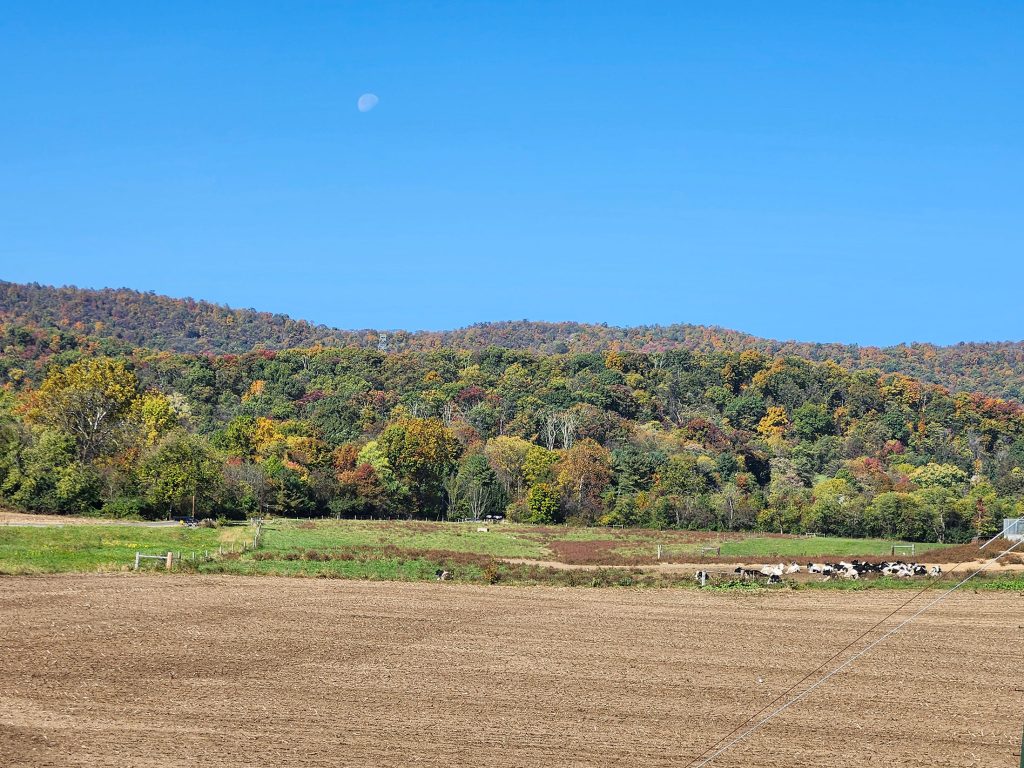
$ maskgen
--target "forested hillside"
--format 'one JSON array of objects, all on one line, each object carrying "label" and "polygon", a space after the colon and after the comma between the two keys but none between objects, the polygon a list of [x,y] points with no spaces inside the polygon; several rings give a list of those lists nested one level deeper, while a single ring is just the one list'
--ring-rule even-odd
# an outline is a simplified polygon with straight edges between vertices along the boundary
[{"label": "forested hillside", "polygon": [[747,351],[553,354],[499,348],[392,352],[352,347],[199,355],[132,349],[122,343],[10,326],[3,332],[5,385],[0,394],[0,502],[28,510],[155,516],[196,511],[203,516],[256,514],[437,517],[504,514],[515,520],[802,532],[955,541],[994,531],[1002,517],[1024,512],[1024,408],[1015,402],[946,390],[911,378]]},{"label": "forested hillside", "polygon": [[71,287],[56,288],[34,284],[19,284],[0,281],[0,321],[12,325],[59,329],[86,336],[117,339],[133,346],[165,351],[190,352],[238,353],[261,348],[276,349],[309,345],[346,343],[334,330],[282,315],[246,309],[233,309],[208,302],[173,298],[125,289],[88,290]]},{"label": "forested hillside", "polygon": [[[921,343],[883,348],[849,345],[775,341],[721,328],[686,324],[622,328],[591,324],[513,321],[480,324],[457,330],[437,332],[387,331],[385,343],[389,351],[412,351],[445,348],[479,351],[495,346],[548,354],[601,352],[611,349],[652,353],[679,348],[702,353],[755,350],[768,355],[790,355],[816,361],[833,361],[849,369],[897,372],[958,391],[975,391],[1004,398],[1024,399],[1024,342],[967,343],[944,347]],[[171,298],[124,289],[87,290],[0,282],[0,322],[9,327],[62,330],[80,337],[118,340],[128,345],[163,351],[222,354],[320,345],[377,348],[383,340],[378,330],[344,331],[255,310],[233,309],[207,302]]]}]

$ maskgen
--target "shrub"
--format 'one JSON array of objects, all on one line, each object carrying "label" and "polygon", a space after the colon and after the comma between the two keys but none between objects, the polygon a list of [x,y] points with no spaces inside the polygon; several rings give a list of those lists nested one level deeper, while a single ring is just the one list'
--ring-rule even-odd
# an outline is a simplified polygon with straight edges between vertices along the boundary
[{"label": "shrub", "polygon": [[142,517],[147,505],[144,499],[137,497],[119,497],[110,500],[105,503],[99,511],[99,516],[103,517],[123,519],[133,519]]},{"label": "shrub", "polygon": [[502,575],[498,563],[494,561],[487,563],[483,569],[483,573],[484,577],[489,584],[495,584],[499,582]]}]

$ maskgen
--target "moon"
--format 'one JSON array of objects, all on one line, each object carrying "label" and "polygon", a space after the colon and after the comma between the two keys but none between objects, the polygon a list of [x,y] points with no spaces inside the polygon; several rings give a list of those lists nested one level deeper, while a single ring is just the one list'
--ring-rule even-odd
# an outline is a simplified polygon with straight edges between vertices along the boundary
[{"label": "moon", "polygon": [[379,100],[378,96],[372,93],[364,93],[357,99],[357,107],[360,112],[369,112],[378,104]]}]

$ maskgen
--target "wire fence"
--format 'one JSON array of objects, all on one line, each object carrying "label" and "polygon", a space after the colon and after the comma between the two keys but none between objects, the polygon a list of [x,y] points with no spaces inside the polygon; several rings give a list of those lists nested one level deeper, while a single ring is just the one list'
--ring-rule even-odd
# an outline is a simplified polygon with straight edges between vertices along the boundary
[{"label": "wire fence", "polygon": [[222,558],[228,555],[239,555],[256,550],[260,547],[263,531],[262,522],[255,522],[252,536],[238,541],[218,544],[217,549],[211,549],[184,551],[170,551],[157,555],[136,551],[134,562],[134,570],[139,570],[143,561],[149,560],[162,562],[166,570],[172,570],[176,567],[188,566],[193,567]]}]

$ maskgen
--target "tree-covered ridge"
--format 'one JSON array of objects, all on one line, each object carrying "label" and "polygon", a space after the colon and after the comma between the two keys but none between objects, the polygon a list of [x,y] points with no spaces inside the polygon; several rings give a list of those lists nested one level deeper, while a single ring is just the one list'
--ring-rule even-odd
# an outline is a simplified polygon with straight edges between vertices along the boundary
[{"label": "tree-covered ridge", "polygon": [[161,515],[197,509],[202,515],[239,514],[471,516],[500,513],[518,520],[802,532],[956,541],[995,530],[1002,517],[1024,513],[1024,407],[1012,401],[960,393],[903,376],[757,353],[625,352],[544,355],[495,347],[476,352],[449,349],[385,353],[376,349],[324,347],[215,356],[136,350],[126,354],[75,346],[54,353],[37,373],[6,384],[0,409],[0,501],[26,509]]},{"label": "tree-covered ridge", "polygon": [[[531,322],[526,320],[480,324],[452,331],[387,331],[384,341],[389,351],[409,351],[450,348],[478,351],[494,346],[553,354],[602,352],[609,349],[654,353],[678,348],[702,353],[755,350],[770,356],[795,356],[821,362],[830,360],[850,369],[897,372],[958,391],[976,391],[1003,398],[1024,399],[1024,342],[964,343],[951,346],[912,344],[884,348],[771,340],[716,327],[685,324],[623,328],[595,324]],[[176,299],[124,289],[87,290],[0,282],[0,321],[7,325],[63,331],[85,337],[116,339],[130,346],[177,352],[242,353],[258,349],[283,349],[316,345],[378,348],[383,340],[378,330],[344,331],[289,318],[285,315],[230,308],[192,299]]]},{"label": "tree-covered ridge", "polygon": [[234,309],[208,302],[189,299],[178,299],[126,289],[91,290],[67,286],[58,288],[33,284],[20,284],[0,281],[0,320],[10,325],[58,329],[85,336],[118,339],[132,346],[179,352],[239,353],[261,348],[278,349],[324,343],[339,344],[338,334],[331,329],[281,315],[247,309]]}]

